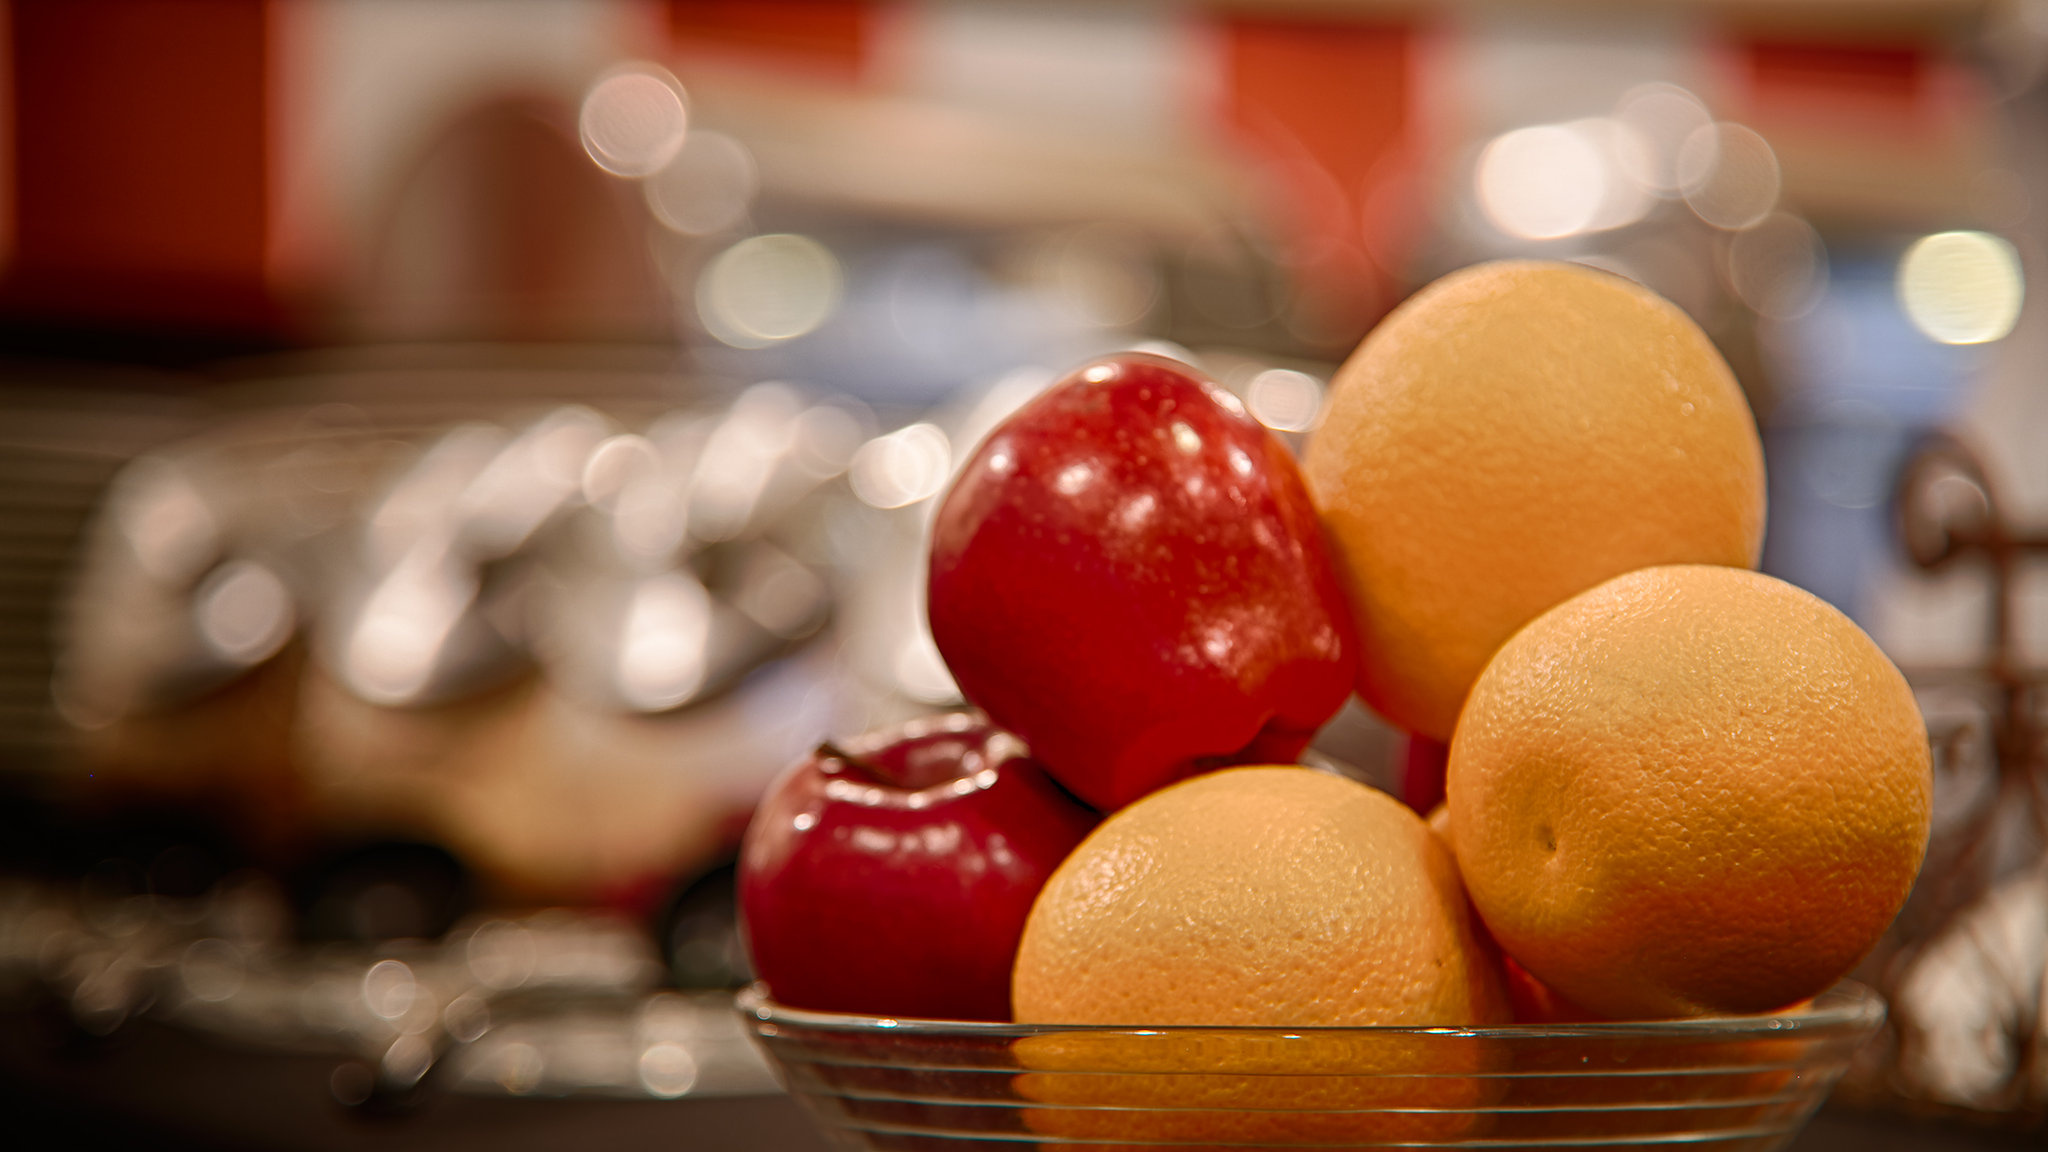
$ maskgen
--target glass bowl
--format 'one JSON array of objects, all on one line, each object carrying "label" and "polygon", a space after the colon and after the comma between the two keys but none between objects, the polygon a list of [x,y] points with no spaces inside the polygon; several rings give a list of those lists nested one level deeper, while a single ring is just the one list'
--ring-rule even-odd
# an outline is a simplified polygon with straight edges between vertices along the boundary
[{"label": "glass bowl", "polygon": [[785,1082],[827,1133],[848,1149],[986,1149],[1035,1144],[1051,1149],[1300,1147],[1577,1148],[1681,1145],[1693,1149],[1770,1149],[1785,1143],[1818,1106],[1884,1017],[1884,1002],[1866,987],[1844,983],[1800,1009],[1774,1015],[1490,1028],[1263,1028],[1055,1026],[863,1017],[794,1009],[772,1002],[758,986],[741,994],[739,1006]]}]

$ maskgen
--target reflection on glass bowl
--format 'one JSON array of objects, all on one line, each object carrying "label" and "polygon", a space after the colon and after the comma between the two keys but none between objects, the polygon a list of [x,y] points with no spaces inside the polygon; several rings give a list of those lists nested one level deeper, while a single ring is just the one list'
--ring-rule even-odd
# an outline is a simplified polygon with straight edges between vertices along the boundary
[{"label": "reflection on glass bowl", "polygon": [[1207,1147],[1377,1146],[1566,1148],[1664,1145],[1775,1149],[1802,1126],[1885,1016],[1883,1001],[1867,988],[1845,983],[1802,1008],[1777,1015],[1493,1028],[1128,1028],[881,1019],[791,1009],[771,1001],[757,985],[740,996],[739,1007],[785,1081],[823,1127],[857,1148],[988,1149],[1013,1145]]}]

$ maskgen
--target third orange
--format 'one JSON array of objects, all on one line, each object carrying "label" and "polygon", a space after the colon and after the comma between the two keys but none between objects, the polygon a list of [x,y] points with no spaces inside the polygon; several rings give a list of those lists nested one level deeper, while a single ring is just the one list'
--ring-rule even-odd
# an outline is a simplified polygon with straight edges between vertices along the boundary
[{"label": "third orange", "polygon": [[1598,586],[1541,616],[1501,648],[1472,691],[1451,747],[1447,796],[1455,850],[1470,896],[1502,948],[1545,985],[1601,1016],[1647,1018],[1777,1009],[1827,989],[1872,947],[1901,906],[1921,864],[1931,823],[1932,777],[1924,724],[1908,684],[1869,637],[1841,613],[1805,591],[1765,575],[1727,567],[1688,565],[1642,569]]},{"label": "third orange", "polygon": [[1764,466],[1752,414],[1729,368],[1701,330],[1680,309],[1631,281],[1578,265],[1520,261],[1468,267],[1425,288],[1382,321],[1334,377],[1327,415],[1309,445],[1304,471],[1338,553],[1362,635],[1358,691],[1377,711],[1404,728],[1447,741],[1469,687],[1496,648],[1531,618],[1578,592],[1634,568],[1675,562],[1753,566],[1762,543]]}]

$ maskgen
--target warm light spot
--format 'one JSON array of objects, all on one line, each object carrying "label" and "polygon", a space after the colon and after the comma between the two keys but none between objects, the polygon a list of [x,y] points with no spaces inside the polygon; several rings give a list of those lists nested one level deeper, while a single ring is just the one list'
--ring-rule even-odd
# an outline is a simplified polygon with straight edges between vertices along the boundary
[{"label": "warm light spot", "polygon": [[425,690],[455,627],[471,605],[478,589],[474,573],[449,560],[445,549],[428,542],[410,551],[378,584],[367,599],[344,646],[343,674],[351,689],[373,703],[396,705],[410,702]]},{"label": "warm light spot", "polygon": [[827,320],[840,303],[843,278],[840,262],[823,245],[807,237],[791,234],[771,234],[744,239],[713,259],[698,284],[698,311],[710,334],[733,347],[756,348],[806,335]]},{"label": "warm light spot", "polygon": [[1615,119],[1634,133],[1641,146],[1621,154],[1621,172],[1645,190],[1668,199],[1683,191],[1678,169],[1678,158],[1685,141],[1696,131],[1713,123],[1710,114],[1697,96],[1682,87],[1666,83],[1649,83],[1630,89],[1617,104]]},{"label": "warm light spot", "polygon": [[373,1014],[385,1020],[396,1020],[409,1011],[417,995],[417,985],[411,968],[400,960],[386,959],[373,964],[366,972],[362,980],[361,994],[364,1005]]},{"label": "warm light spot", "polygon": [[1539,125],[1513,130],[1493,140],[1481,154],[1475,173],[1475,189],[1482,211],[1495,226],[1508,235],[1533,240],[1553,239],[1625,226],[1643,217],[1653,200],[1643,186],[1625,175],[1631,169],[1645,169],[1650,145],[1634,128],[1612,118],[1591,118],[1564,124]]},{"label": "warm light spot", "polygon": [[775,635],[793,639],[805,634],[813,625],[828,595],[823,581],[806,567],[767,544],[760,544],[744,570],[742,586],[734,597],[734,604],[749,618]]},{"label": "warm light spot", "polygon": [[729,540],[742,533],[755,515],[764,492],[793,447],[804,410],[801,397],[788,385],[769,380],[749,387],[735,401],[703,445],[693,465],[687,506],[689,532],[700,541]]},{"label": "warm light spot", "polygon": [[195,999],[210,1003],[218,1003],[229,999],[243,986],[245,979],[245,965],[240,949],[229,941],[217,938],[203,938],[192,943],[185,950],[180,960],[180,977],[186,989]]},{"label": "warm light spot", "polygon": [[220,542],[220,525],[205,497],[180,466],[162,458],[145,457],[126,469],[117,482],[112,502],[117,511],[115,518],[142,571],[161,582],[174,584],[186,580],[211,561]]},{"label": "warm light spot", "polygon": [[642,1085],[651,1095],[664,1098],[672,1098],[684,1095],[695,1085],[698,1073],[696,1061],[681,1044],[669,1040],[650,1045],[642,1054],[638,1063],[639,1077]]},{"label": "warm light spot", "polygon": [[684,702],[702,686],[706,669],[711,607],[707,592],[695,579],[681,572],[667,572],[644,581],[635,592],[622,630],[617,669],[617,684],[622,698],[631,706],[648,712],[666,709]]},{"label": "warm light spot", "polygon": [[1069,316],[1083,324],[1108,329],[1135,327],[1153,309],[1161,290],[1142,238],[1115,226],[1099,225],[1084,228],[1060,240],[1044,243],[1037,254],[1040,278]]},{"label": "warm light spot", "polygon": [[1268,427],[1281,431],[1294,432],[1308,431],[1316,425],[1320,416],[1324,387],[1314,376],[1296,370],[1275,368],[1263,371],[1252,378],[1247,387],[1246,401],[1253,416]]},{"label": "warm light spot", "polygon": [[1480,155],[1475,175],[1476,191],[1481,209],[1492,224],[1509,235],[1526,239],[1555,239],[1580,233],[1590,227],[1608,194],[1608,171],[1598,147],[1586,134],[1567,126],[1552,124],[1511,130],[1489,143]]},{"label": "warm light spot", "polygon": [[1687,137],[1678,154],[1677,172],[1686,202],[1704,222],[1725,229],[1745,229],[1760,222],[1775,208],[1782,183],[1776,154],[1762,135],[1741,124],[1722,122],[1698,128]]},{"label": "warm light spot", "polygon": [[590,453],[579,481],[583,497],[587,503],[606,511],[614,511],[623,493],[657,475],[661,466],[660,455],[649,440],[638,434],[627,433],[612,436],[601,442]]},{"label": "warm light spot", "polygon": [[194,620],[202,640],[220,657],[238,665],[253,665],[273,655],[291,634],[295,614],[289,593],[282,581],[265,566],[248,560],[234,560],[211,572],[195,594]]},{"label": "warm light spot", "polygon": [[810,474],[821,478],[839,475],[849,466],[853,454],[864,440],[861,420],[853,413],[835,404],[819,404],[808,409],[798,418],[795,441],[795,461]]},{"label": "warm light spot", "polygon": [[1897,281],[1898,298],[1914,325],[1931,339],[1947,344],[1977,344],[2001,339],[2013,330],[2025,295],[2022,271],[2015,248],[2003,239],[1983,232],[1955,231],[1926,236],[1912,245],[1901,259]]},{"label": "warm light spot", "polygon": [[1651,191],[1627,175],[1631,168],[1641,169],[1646,163],[1643,158],[1650,150],[1650,144],[1634,129],[1613,118],[1597,117],[1573,122],[1565,126],[1578,133],[1593,146],[1601,159],[1603,196],[1587,226],[1586,231],[1601,231],[1624,227],[1643,218],[1656,201]]},{"label": "warm light spot", "polygon": [[462,523],[462,536],[482,559],[503,557],[519,549],[566,501],[581,497],[581,481],[592,453],[606,438],[610,428],[604,417],[580,404],[555,408],[520,433],[477,472],[455,500],[452,510]]},{"label": "warm light spot", "polygon": [[1794,318],[1810,310],[1827,288],[1829,272],[1827,254],[1818,234],[1805,220],[1787,213],[1773,213],[1755,226],[1732,236],[1726,254],[1726,272],[1730,287],[1743,302],[1760,315],[1776,319]]},{"label": "warm light spot", "polygon": [[512,1041],[497,1047],[489,1064],[495,1073],[494,1079],[509,1095],[522,1096],[536,1090],[544,1076],[544,1061],[540,1051],[531,1044],[521,1041]]},{"label": "warm light spot", "polygon": [[611,174],[629,178],[643,178],[660,170],[678,155],[686,137],[687,115],[679,86],[665,70],[650,64],[632,64],[611,72],[592,86],[585,95],[579,117],[580,137],[592,161]]},{"label": "warm light spot", "polygon": [[934,496],[942,489],[951,470],[951,446],[943,431],[930,423],[917,423],[871,440],[855,453],[849,469],[849,481],[857,497],[874,507],[886,509],[903,507]]},{"label": "warm light spot", "polygon": [[503,991],[521,986],[532,976],[537,962],[537,948],[531,931],[521,924],[504,920],[493,920],[480,925],[472,935],[465,948],[468,971],[488,990]]},{"label": "warm light spot", "polygon": [[666,227],[687,235],[704,235],[730,228],[744,220],[760,182],[752,154],[739,141],[720,132],[692,131],[673,160],[646,181],[642,188],[651,213]]}]

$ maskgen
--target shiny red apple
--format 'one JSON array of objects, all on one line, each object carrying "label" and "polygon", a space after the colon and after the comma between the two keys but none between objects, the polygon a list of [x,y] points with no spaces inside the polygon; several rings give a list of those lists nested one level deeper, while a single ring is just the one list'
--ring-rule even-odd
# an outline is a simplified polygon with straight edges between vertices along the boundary
[{"label": "shiny red apple", "polygon": [[1448,753],[1448,745],[1421,734],[1409,733],[1406,738],[1402,764],[1401,799],[1418,813],[1426,815],[1445,800]]},{"label": "shiny red apple", "polygon": [[1356,636],[1316,515],[1291,453],[1232,396],[1183,364],[1150,355],[1123,354],[1085,365],[1021,408],[987,438],[967,464],[935,517],[927,606],[934,639],[965,696],[999,724],[1020,734],[1059,781],[1087,802],[1110,811],[1179,778],[1234,763],[1291,762],[1350,694]]},{"label": "shiny red apple", "polygon": [[820,750],[787,771],[765,796],[744,836],[738,874],[741,923],[754,969],[776,1000],[798,1007],[878,1016],[1008,1020],[1011,966],[1030,907],[1050,874],[1094,825],[1098,816],[1054,784],[1017,738],[974,715],[952,713]]}]

